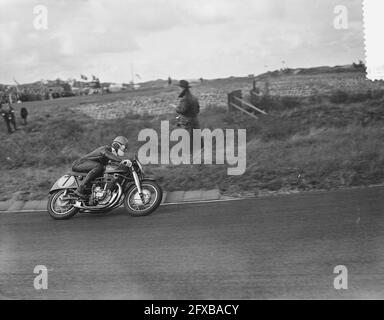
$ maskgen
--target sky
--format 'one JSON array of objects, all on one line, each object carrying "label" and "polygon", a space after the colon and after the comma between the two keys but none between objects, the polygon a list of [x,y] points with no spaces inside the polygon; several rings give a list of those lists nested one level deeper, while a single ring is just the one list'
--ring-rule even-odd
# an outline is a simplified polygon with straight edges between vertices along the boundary
[{"label": "sky", "polygon": [[[97,76],[102,81],[125,83],[132,81],[132,68],[135,82],[164,79],[170,76],[175,79],[196,79],[202,77],[207,79],[256,74],[285,67],[304,67],[347,64],[364,59],[362,12],[361,0],[122,0],[0,0],[0,83],[11,84],[15,78],[20,84],[45,79],[57,79],[80,78],[80,74]],[[344,5],[348,11],[348,28],[340,30],[334,27],[334,20],[337,15],[334,11],[336,5]],[[38,4],[47,7],[47,29],[35,29],[36,21],[41,21],[34,9]]]}]

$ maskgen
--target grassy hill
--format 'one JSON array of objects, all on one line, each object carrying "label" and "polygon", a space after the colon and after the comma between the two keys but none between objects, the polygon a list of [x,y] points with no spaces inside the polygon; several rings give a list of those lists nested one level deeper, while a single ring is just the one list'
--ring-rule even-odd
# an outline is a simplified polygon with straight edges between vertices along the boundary
[{"label": "grassy hill", "polygon": [[[340,90],[340,85],[324,94],[290,97],[275,95],[273,100],[265,100],[263,107],[270,112],[257,121],[238,114],[227,114],[225,107],[226,93],[234,89],[249,90],[252,86],[252,79],[242,78],[233,78],[207,81],[193,89],[202,100],[203,108],[200,118],[203,128],[247,128],[247,172],[242,176],[227,176],[226,166],[213,165],[199,166],[188,165],[176,166],[150,166],[151,173],[156,176],[167,191],[204,188],[209,189],[217,187],[224,193],[230,195],[257,195],[274,192],[292,192],[306,190],[322,190],[382,183],[384,179],[384,103],[383,92],[379,86],[359,94],[352,90]],[[161,120],[175,118],[168,108],[161,113],[152,112],[151,107],[177,101],[177,90],[172,87],[96,96],[76,97],[22,104],[30,111],[30,124],[10,136],[6,135],[4,124],[0,129],[0,164],[0,200],[9,199],[19,190],[24,199],[37,199],[45,197],[50,187],[59,176],[67,171],[74,160],[98,146],[109,143],[114,136],[122,134],[128,136],[132,142],[131,154],[141,146],[137,141],[138,132],[144,128],[159,128]],[[285,75],[270,77],[268,81],[291,83],[290,78],[305,84],[311,76],[314,85],[320,86],[332,73],[322,75]],[[131,103],[138,102],[146,112],[140,113],[131,108]],[[378,85],[359,77],[360,85],[375,86]],[[94,114],[109,114],[115,112],[117,116],[111,119],[107,116],[98,118]],[[354,79],[354,72],[346,72],[343,79]]]}]

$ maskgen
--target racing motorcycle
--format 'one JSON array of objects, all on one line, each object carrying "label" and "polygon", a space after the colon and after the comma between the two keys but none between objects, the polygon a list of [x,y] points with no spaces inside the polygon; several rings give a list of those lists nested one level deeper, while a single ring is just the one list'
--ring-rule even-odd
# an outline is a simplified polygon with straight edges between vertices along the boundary
[{"label": "racing motorcycle", "polygon": [[163,192],[161,188],[154,179],[145,177],[143,166],[136,157],[131,161],[123,161],[122,163],[110,162],[106,165],[103,176],[96,178],[91,184],[90,195],[88,199],[79,198],[74,192],[87,174],[73,171],[59,178],[51,188],[47,206],[48,212],[51,217],[58,220],[68,219],[80,212],[98,213],[112,210],[117,208],[124,204],[126,211],[133,216],[143,216],[148,215],[155,211],[161,204]]}]

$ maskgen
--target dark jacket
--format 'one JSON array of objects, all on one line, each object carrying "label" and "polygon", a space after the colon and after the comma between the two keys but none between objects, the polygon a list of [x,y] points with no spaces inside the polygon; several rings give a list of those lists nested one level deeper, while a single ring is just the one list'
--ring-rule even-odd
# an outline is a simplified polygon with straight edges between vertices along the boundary
[{"label": "dark jacket", "polygon": [[112,153],[112,147],[110,146],[103,146],[98,148],[90,153],[84,156],[80,159],[80,161],[89,160],[101,163],[101,164],[106,165],[110,159],[111,161],[121,162],[121,159],[117,156]]},{"label": "dark jacket", "polygon": [[15,112],[13,108],[10,104],[2,104],[4,105],[0,105],[0,113],[3,117],[4,118],[8,119],[10,115],[12,117],[13,117]]},{"label": "dark jacket", "polygon": [[26,108],[24,106],[22,109],[21,107],[21,111],[20,114],[22,118],[27,118],[28,114],[28,112]]},{"label": "dark jacket", "polygon": [[200,111],[200,106],[197,98],[194,96],[188,91],[185,94],[181,99],[179,104],[176,109],[176,112],[182,116],[188,118],[195,118]]}]

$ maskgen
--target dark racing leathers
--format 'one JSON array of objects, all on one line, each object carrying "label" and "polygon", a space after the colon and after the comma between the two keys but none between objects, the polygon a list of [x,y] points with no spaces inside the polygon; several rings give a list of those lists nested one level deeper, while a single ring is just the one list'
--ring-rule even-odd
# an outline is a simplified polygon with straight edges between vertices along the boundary
[{"label": "dark racing leathers", "polygon": [[72,170],[75,172],[88,173],[83,182],[81,186],[76,190],[76,194],[80,196],[85,196],[84,193],[85,190],[95,178],[99,177],[104,171],[105,165],[110,161],[120,162],[121,160],[119,157],[112,153],[112,146],[104,146],[98,148],[90,153],[75,161],[72,166]]}]

